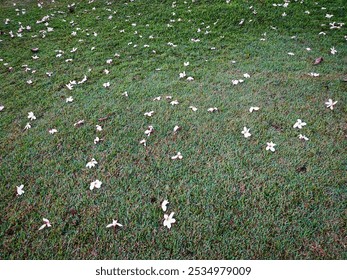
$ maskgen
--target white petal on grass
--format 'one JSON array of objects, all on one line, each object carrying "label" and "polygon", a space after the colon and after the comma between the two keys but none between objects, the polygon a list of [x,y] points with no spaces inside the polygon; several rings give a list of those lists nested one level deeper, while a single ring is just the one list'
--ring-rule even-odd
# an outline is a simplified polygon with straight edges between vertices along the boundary
[{"label": "white petal on grass", "polygon": [[214,112],[218,110],[218,108],[216,107],[210,107],[212,108],[208,108],[207,111],[210,112]]},{"label": "white petal on grass", "polygon": [[147,140],[143,139],[139,141],[140,144],[144,146],[146,146],[146,141]]},{"label": "white petal on grass", "polygon": [[29,123],[27,123],[24,128],[24,130],[27,130],[31,128],[31,124]]},{"label": "white petal on grass", "polygon": [[145,112],[144,115],[145,116],[151,117],[154,113],[154,111],[148,111],[150,112]]},{"label": "white petal on grass", "polygon": [[23,184],[19,186],[16,186],[17,192],[17,196],[23,195],[22,194],[26,191],[23,190],[24,186]]},{"label": "white petal on grass", "polygon": [[97,144],[100,140],[99,136],[98,138],[97,136],[94,140],[94,144]]},{"label": "white petal on grass", "polygon": [[296,123],[293,125],[293,129],[294,128],[302,129],[302,127],[308,125],[300,119],[297,119]]},{"label": "white petal on grass", "polygon": [[310,139],[308,138],[304,135],[301,134],[298,136],[300,140],[304,140],[307,141]]},{"label": "white petal on grass", "polygon": [[44,224],[38,229],[40,230],[44,229],[46,227],[51,227],[51,225],[49,220],[45,218],[43,218],[43,220]]},{"label": "white petal on grass", "polygon": [[103,126],[97,125],[96,126],[96,130],[98,131],[102,131],[103,130],[102,127]]},{"label": "white petal on grass", "polygon": [[177,160],[177,159],[181,160],[183,157],[181,153],[179,151],[176,155],[171,157],[172,160]]},{"label": "white petal on grass", "polygon": [[189,106],[190,109],[195,112],[195,111],[199,110],[197,108],[193,106]]},{"label": "white petal on grass", "polygon": [[148,137],[154,132],[154,130],[153,126],[148,126],[147,130],[144,132]]},{"label": "white petal on grass", "polygon": [[164,214],[164,220],[163,225],[167,227],[169,229],[171,228],[171,224],[175,223],[177,221],[173,218],[174,212],[173,213],[172,211],[170,215]]},{"label": "white petal on grass", "polygon": [[328,99],[327,103],[326,101],[325,103],[327,108],[331,108],[329,109],[333,110],[335,105],[336,105],[338,101],[333,101],[332,99]]},{"label": "white petal on grass", "polygon": [[29,112],[28,114],[28,118],[31,120],[35,120],[36,118],[33,112]]},{"label": "white petal on grass", "polygon": [[50,134],[54,134],[58,132],[58,130],[54,128],[52,129],[50,129],[49,132]]},{"label": "white petal on grass", "polygon": [[251,106],[249,110],[249,112],[253,113],[251,112],[255,111],[257,111],[261,108],[258,107],[255,107]]},{"label": "white petal on grass", "polygon": [[250,129],[246,127],[245,126],[241,132],[244,136],[245,138],[249,138],[251,136]]},{"label": "white petal on grass", "polygon": [[119,223],[118,224],[118,220],[113,220],[113,222],[112,223],[107,225],[106,228],[114,227],[115,229],[116,226],[123,227],[123,225]]},{"label": "white petal on grass", "polygon": [[66,98],[66,103],[70,103],[74,101],[72,100],[74,100],[72,96],[70,96]]},{"label": "white petal on grass", "polygon": [[89,168],[95,167],[98,163],[93,157],[92,160],[86,164],[86,167]]},{"label": "white petal on grass", "polygon": [[177,133],[180,129],[181,131],[181,127],[177,125],[176,125],[173,130],[174,133]]},{"label": "white petal on grass", "polygon": [[168,200],[164,200],[161,204],[161,207],[164,212],[166,212],[167,208],[167,204],[169,204],[169,201]]},{"label": "white petal on grass", "polygon": [[99,189],[101,187],[102,183],[102,182],[98,180],[96,180],[90,183],[90,190],[94,190],[92,189],[97,188]]},{"label": "white petal on grass", "polygon": [[266,150],[271,150],[269,151],[275,152],[275,148],[273,148],[277,145],[275,144],[271,141],[272,142],[268,142],[267,145]]}]

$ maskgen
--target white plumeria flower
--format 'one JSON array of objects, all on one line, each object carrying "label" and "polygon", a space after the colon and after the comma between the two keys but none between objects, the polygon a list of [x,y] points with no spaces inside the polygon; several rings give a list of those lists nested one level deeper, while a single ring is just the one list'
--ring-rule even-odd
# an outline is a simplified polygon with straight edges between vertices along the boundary
[{"label": "white plumeria flower", "polygon": [[161,204],[161,207],[164,212],[166,212],[167,208],[167,204],[169,204],[169,201],[168,200],[164,200]]},{"label": "white plumeria flower", "polygon": [[276,144],[275,144],[271,141],[272,142],[268,142],[267,145],[266,150],[271,150],[269,151],[275,152],[275,150],[274,146],[276,146]]},{"label": "white plumeria flower", "polygon": [[28,114],[28,118],[31,120],[35,120],[36,118],[33,112],[29,112]]},{"label": "white plumeria flower", "polygon": [[17,190],[17,196],[19,196],[23,194],[24,192],[23,187],[24,189],[24,185],[23,184],[19,186],[16,186]]},{"label": "white plumeria flower", "polygon": [[66,103],[70,103],[74,101],[72,100],[74,100],[72,96],[70,96],[66,98]]},{"label": "white plumeria flower", "polygon": [[176,100],[173,101],[169,103],[172,105],[178,105],[180,103]]},{"label": "white plumeria flower", "polygon": [[29,123],[27,123],[24,128],[24,130],[27,130],[31,128],[31,124]]},{"label": "white plumeria flower", "polygon": [[173,130],[174,134],[175,133],[181,129],[182,128],[176,125]]},{"label": "white plumeria flower", "polygon": [[154,113],[154,111],[149,111],[151,112],[145,112],[144,115],[145,116],[151,117]]},{"label": "white plumeria flower", "polygon": [[321,75],[318,73],[312,72],[311,71],[308,75],[312,77],[318,77]]},{"label": "white plumeria flower", "polygon": [[147,140],[143,139],[142,140],[141,139],[139,143],[144,146],[146,146],[146,141]]},{"label": "white plumeria flower", "polygon": [[296,55],[292,52],[288,52],[288,55],[292,56]]},{"label": "white plumeria flower", "polygon": [[183,78],[187,76],[186,75],[185,71],[181,72],[183,73],[179,73],[179,78]]},{"label": "white plumeria flower", "polygon": [[172,160],[180,159],[180,161],[183,157],[179,151],[176,155],[171,157]]},{"label": "white plumeria flower", "polygon": [[177,221],[173,218],[174,212],[173,213],[172,211],[170,215],[164,214],[164,220],[163,225],[167,227],[169,229],[171,228],[171,224],[175,223]]},{"label": "white plumeria flower", "polygon": [[5,107],[6,106],[0,105],[0,111],[4,111],[3,110]]},{"label": "white plumeria flower", "polygon": [[248,73],[244,73],[246,74],[243,74],[244,78],[250,78],[250,75]]},{"label": "white plumeria flower", "polygon": [[195,112],[195,111],[199,110],[197,108],[193,106],[189,106],[190,109]]},{"label": "white plumeria flower", "polygon": [[126,91],[121,94],[121,95],[127,97],[128,97],[128,92]]},{"label": "white plumeria flower", "polygon": [[98,180],[94,180],[96,181],[90,183],[90,190],[94,190],[92,189],[97,188],[99,189],[101,187],[102,183],[102,182]]},{"label": "white plumeria flower", "polygon": [[46,74],[49,78],[50,77],[53,75],[53,72],[46,72]]},{"label": "white plumeria flower", "polygon": [[245,138],[249,138],[251,135],[251,133],[249,131],[251,130],[246,127],[244,127],[241,133],[243,134]]},{"label": "white plumeria flower", "polygon": [[29,83],[29,85],[33,83],[33,81],[32,80],[28,80],[27,83],[28,85]]},{"label": "white plumeria flower", "polygon": [[97,125],[96,126],[96,130],[98,131],[102,131],[103,130],[102,127],[103,126]]},{"label": "white plumeria flower", "polygon": [[298,128],[300,129],[304,126],[306,126],[306,123],[301,120],[302,119],[297,119],[296,123],[293,125],[293,128]]},{"label": "white plumeria flower", "polygon": [[155,101],[160,101],[161,100],[161,96],[157,96],[159,97],[156,97],[152,100]]},{"label": "white plumeria flower", "polygon": [[106,60],[107,65],[108,64],[111,64],[113,60],[111,59],[110,59]]},{"label": "white plumeria flower", "polygon": [[308,138],[304,135],[300,134],[299,137],[300,140],[303,140],[308,141],[310,139]]},{"label": "white plumeria flower", "polygon": [[96,137],[94,140],[94,144],[96,144],[100,141],[99,137]]},{"label": "white plumeria flower", "polygon": [[189,66],[190,63],[188,62],[184,62],[184,66]]},{"label": "white plumeria flower", "polygon": [[57,133],[58,132],[57,129],[53,128],[54,129],[50,129],[49,132],[51,134]]},{"label": "white plumeria flower", "polygon": [[255,111],[257,111],[261,108],[258,107],[255,107],[251,106],[249,110],[249,112],[253,113],[251,112]]},{"label": "white plumeria flower", "polygon": [[92,160],[86,164],[86,167],[89,168],[95,167],[98,163],[93,157]]},{"label": "white plumeria flower", "polygon": [[107,83],[103,83],[103,86],[106,88],[110,87],[110,82],[105,82]]},{"label": "white plumeria flower", "polygon": [[103,72],[104,73],[107,75],[108,75],[110,71],[106,69],[104,69]]},{"label": "white plumeria flower", "polygon": [[193,77],[189,76],[187,79],[187,81],[193,81],[195,79]]},{"label": "white plumeria flower", "polygon": [[148,136],[152,135],[150,134],[153,133],[154,130],[153,126],[148,126],[148,128],[145,132],[146,135]]},{"label": "white plumeria flower", "polygon": [[113,222],[112,223],[107,225],[106,228],[114,227],[115,229],[116,226],[123,227],[123,225],[119,223],[118,224],[118,220],[113,220]]},{"label": "white plumeria flower", "polygon": [[44,229],[46,227],[51,227],[51,225],[49,220],[45,218],[43,218],[43,220],[44,224],[38,229],[40,230]]},{"label": "white plumeria flower", "polygon": [[172,98],[172,96],[167,96],[165,97],[167,100],[171,100]]},{"label": "white plumeria flower", "polygon": [[212,108],[208,108],[207,111],[210,112],[214,112],[218,110],[218,108],[216,107],[210,107]]},{"label": "white plumeria flower", "polygon": [[332,99],[328,99],[327,103],[326,101],[325,103],[328,109],[329,107],[332,111],[334,108],[333,106],[337,104],[338,101],[333,101]]},{"label": "white plumeria flower", "polygon": [[337,51],[333,46],[330,50],[331,54],[335,55],[337,52]]}]

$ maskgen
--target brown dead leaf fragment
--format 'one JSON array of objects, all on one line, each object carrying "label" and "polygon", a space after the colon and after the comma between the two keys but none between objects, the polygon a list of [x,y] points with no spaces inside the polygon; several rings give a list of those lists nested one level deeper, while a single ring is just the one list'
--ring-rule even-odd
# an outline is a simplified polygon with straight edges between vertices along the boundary
[{"label": "brown dead leaf fragment", "polygon": [[323,60],[323,57],[319,57],[317,58],[316,58],[313,64],[316,65],[320,64]]}]

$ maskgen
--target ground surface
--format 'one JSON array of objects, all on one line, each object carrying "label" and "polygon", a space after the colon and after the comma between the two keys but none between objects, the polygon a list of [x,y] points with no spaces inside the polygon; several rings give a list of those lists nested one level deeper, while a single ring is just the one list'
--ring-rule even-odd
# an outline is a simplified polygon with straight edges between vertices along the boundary
[{"label": "ground surface", "polygon": [[[291,1],[286,8],[281,1],[175,1],[77,1],[73,13],[67,8],[72,2],[55,0],[38,7],[36,1],[0,2],[0,105],[5,107],[0,111],[1,245],[0,258],[5,259],[346,259],[347,149],[347,83],[342,81],[347,72],[346,26],[339,25],[346,22],[346,1]],[[168,199],[166,214],[174,213],[175,222],[170,229],[163,226],[164,214],[160,204]],[[298,118],[308,124],[301,129],[293,127]],[[101,187],[90,190],[90,183],[96,180],[102,181]],[[85,166],[93,157],[99,163],[90,169]],[[276,144],[274,153],[265,149],[270,141]],[[123,227],[105,228],[116,219]],[[49,219],[51,226],[40,229],[44,218]],[[155,130],[149,137],[144,134],[150,124]],[[330,99],[337,101],[332,110],[325,104]],[[251,136],[247,138],[240,132],[249,127]],[[22,185],[25,193],[18,195],[16,186]],[[312,65],[317,57],[324,57],[320,64]],[[34,112],[35,120],[28,119],[28,112]],[[182,154],[183,159],[172,159],[178,152]],[[250,106],[259,107],[258,111],[249,112]],[[308,141],[298,138],[299,134],[306,135]],[[36,54],[30,50],[35,47],[40,49]],[[83,119],[83,126],[73,125]],[[154,110],[152,117],[143,114]],[[102,131],[96,131],[96,125],[102,126]],[[48,132],[52,129],[58,130],[54,135]],[[71,95],[74,102],[65,102]],[[173,133],[175,125],[182,128]],[[96,136],[102,140],[94,145]],[[216,106],[218,111],[207,112]],[[28,122],[32,128],[24,130]],[[176,99],[180,104],[170,105]],[[160,95],[162,100],[152,100]],[[146,146],[138,142],[146,140]]]}]

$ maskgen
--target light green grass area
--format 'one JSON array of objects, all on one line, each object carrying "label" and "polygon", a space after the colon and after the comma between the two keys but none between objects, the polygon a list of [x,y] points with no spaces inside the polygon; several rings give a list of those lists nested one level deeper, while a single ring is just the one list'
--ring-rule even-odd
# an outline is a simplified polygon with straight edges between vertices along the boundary
[{"label": "light green grass area", "polygon": [[[347,23],[347,8],[344,0],[328,1],[291,1],[287,7],[272,5],[281,1],[186,1],[137,0],[133,1],[76,1],[74,13],[66,7],[73,1],[46,1],[40,9],[35,1],[2,1],[0,5],[0,104],[5,107],[0,113],[0,241],[0,259],[347,259],[347,83],[343,81],[347,73],[347,55],[346,26],[331,29],[329,23]],[[165,198],[169,201],[167,213],[175,212],[176,223],[169,229],[163,226],[164,213],[160,204]],[[85,74],[88,80],[70,90],[65,86],[72,80],[81,81]],[[98,178],[102,183],[101,189],[90,190],[88,185]],[[39,231],[43,218],[48,218],[53,226]],[[105,228],[114,219],[123,224],[122,228]],[[292,127],[298,118],[307,123],[301,130]],[[276,152],[266,151],[266,144],[271,141],[275,143]],[[324,105],[330,98],[337,103],[332,111]],[[241,133],[243,127],[250,128],[251,137],[246,139]],[[94,157],[98,163],[96,167],[89,169],[85,166]],[[26,192],[18,197],[15,187],[22,184]],[[150,124],[154,127],[154,133],[147,137],[144,132]],[[21,26],[31,26],[31,30],[16,34]],[[183,160],[171,160],[178,151],[182,153]],[[318,65],[313,65],[313,61],[320,56],[325,60]],[[231,80],[244,79],[243,83],[234,86]],[[250,106],[258,106],[261,110],[249,113]],[[33,111],[37,120],[30,121],[27,117]],[[86,123],[78,128],[73,125],[82,119]],[[309,141],[299,140],[299,134],[307,135]],[[155,111],[152,117],[143,116],[147,111]],[[47,23],[35,23],[48,15]],[[33,47],[40,48],[35,61]],[[55,127],[59,131],[52,135],[47,131]],[[71,103],[64,102],[69,95],[75,100]],[[139,145],[141,139],[147,139],[147,146]],[[180,126],[181,130],[173,134],[174,125]],[[206,110],[217,106],[218,111],[211,113]],[[184,71],[188,77],[180,79],[178,75]],[[319,77],[308,76],[310,72],[320,73]],[[104,139],[95,145],[93,141],[97,137]],[[32,127],[28,130],[23,130],[28,121]],[[96,125],[102,125],[103,131],[96,131]],[[169,103],[177,99],[180,103],[174,106]],[[199,109],[194,113],[188,106],[194,106]],[[102,87],[105,82],[110,82],[109,88]],[[65,53],[56,58],[59,49]],[[333,55],[330,51],[333,47],[338,51]],[[45,72],[54,72],[50,78]],[[186,81],[191,75],[195,81]],[[152,100],[161,95],[161,101]],[[242,77],[247,72],[251,78]]]}]

